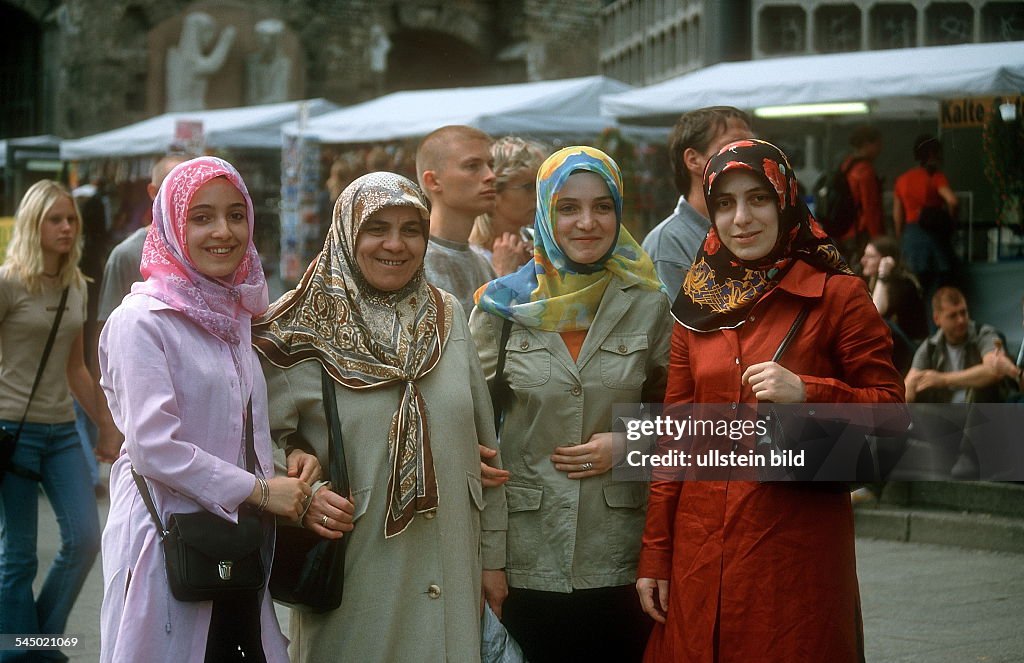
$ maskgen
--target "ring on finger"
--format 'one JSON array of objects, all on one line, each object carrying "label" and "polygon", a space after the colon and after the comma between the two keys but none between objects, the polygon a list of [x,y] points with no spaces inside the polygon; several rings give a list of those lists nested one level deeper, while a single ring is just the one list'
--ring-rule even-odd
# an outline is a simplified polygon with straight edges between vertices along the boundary
[{"label": "ring on finger", "polygon": [[585,462],[582,466],[583,471],[589,471],[589,470],[593,469],[593,463],[591,462]]},{"label": "ring on finger", "polygon": [[328,521],[329,519],[327,515],[323,515],[321,519],[321,523],[322,527],[327,528]]}]

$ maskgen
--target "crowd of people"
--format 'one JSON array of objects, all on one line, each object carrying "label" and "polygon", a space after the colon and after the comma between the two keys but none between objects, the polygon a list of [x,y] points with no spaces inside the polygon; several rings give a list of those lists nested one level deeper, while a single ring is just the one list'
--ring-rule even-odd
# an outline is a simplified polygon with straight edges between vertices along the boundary
[{"label": "crowd of people", "polygon": [[[615,407],[625,403],[701,404],[985,402],[1022,386],[1021,356],[1010,357],[998,330],[971,322],[940,227],[957,216],[935,139],[922,136],[914,148],[921,165],[896,181],[895,235],[886,235],[874,171],[880,136],[871,128],[854,132],[844,169],[858,205],[858,220],[847,236],[831,238],[808,209],[787,154],[754,136],[748,115],[733,107],[714,107],[686,113],[671,133],[671,165],[680,196],[676,209],[639,244],[623,223],[624,177],[611,156],[588,145],[557,149],[512,136],[497,139],[469,126],[445,126],[424,137],[415,154],[416,181],[382,169],[353,179],[340,166],[330,172],[325,244],[295,288],[272,304],[253,236],[257,220],[243,178],[231,164],[214,157],[167,156],[152,169],[152,222],[112,252],[100,289],[99,382],[84,362],[85,281],[80,270],[82,218],[70,193],[57,182],[39,182],[23,197],[0,280],[0,423],[17,441],[0,490],[0,633],[60,633],[94,559],[102,547],[101,661],[479,660],[485,603],[530,661],[862,661],[863,639],[849,485],[763,482],[727,470],[720,481],[684,481],[655,473],[650,483],[615,479],[633,443],[627,440]],[[155,519],[203,511],[232,522],[258,513],[263,568],[271,569],[275,527],[295,523],[328,540],[346,539],[344,599],[334,611],[294,611],[286,631],[278,622],[267,586],[226,599],[186,602],[175,595]],[[102,539],[85,458],[75,430],[72,396],[98,428],[97,458],[111,463],[109,515]],[[38,595],[33,594],[39,486],[52,503],[61,527],[62,547]],[[323,480],[335,444],[343,440],[350,490]],[[953,470],[967,477],[976,463],[966,442]],[[756,443],[748,435],[731,450]]]}]

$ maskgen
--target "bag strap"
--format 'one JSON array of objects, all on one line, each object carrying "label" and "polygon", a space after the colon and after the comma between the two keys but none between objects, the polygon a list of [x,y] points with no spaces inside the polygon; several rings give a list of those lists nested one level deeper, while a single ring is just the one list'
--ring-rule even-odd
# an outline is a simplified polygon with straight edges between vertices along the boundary
[{"label": "bag strap", "polygon": [[782,357],[792,341],[796,336],[807,317],[811,307],[811,303],[809,302],[804,304],[786,335],[782,340],[772,359],[772,361],[777,363],[781,361]]},{"label": "bag strap", "polygon": [[[144,478],[138,474],[132,464],[131,469],[132,476],[148,511],[157,528],[161,541],[169,533],[164,526],[155,507],[151,492]],[[246,420],[245,424],[246,434],[246,465],[249,472],[254,472],[256,458],[254,446],[254,436],[252,422],[252,399],[250,398],[247,404]]]},{"label": "bag strap", "polygon": [[254,446],[253,416],[252,409],[252,400],[250,396],[247,406],[245,426],[246,444],[246,469],[251,473],[255,474],[256,463],[257,459]]},{"label": "bag strap", "polygon": [[[69,287],[65,287],[62,292],[60,301],[50,331],[24,412],[14,435],[14,443],[17,444],[26,422],[30,407],[40,383],[53,347],[69,294]],[[11,463],[7,471],[17,476],[38,482],[42,481],[42,476],[39,472]]]},{"label": "bag strap", "polygon": [[165,538],[169,532],[164,527],[156,510],[151,493],[145,481],[136,471],[132,465],[131,470],[133,478],[148,511],[157,528],[158,533],[161,540]]},{"label": "bag strap", "polygon": [[24,412],[15,435],[16,440],[20,437],[23,427],[26,422],[31,403],[36,393],[40,383],[54,343],[67,301],[69,292],[69,287],[65,287],[62,293],[53,324],[52,324],[48,338],[46,342],[42,356]]},{"label": "bag strap", "polygon": [[321,364],[322,388],[322,398],[324,407],[325,417],[328,424],[328,442],[329,474],[327,478],[331,481],[333,490],[340,495],[347,496],[350,492],[350,480],[348,475],[340,421],[337,408],[335,381],[328,373],[326,369]]},{"label": "bag strap", "polygon": [[503,410],[504,397],[507,392],[508,384],[504,372],[507,350],[507,345],[510,335],[513,320],[503,319],[498,347],[498,355],[495,376],[491,388],[491,399],[493,407],[495,432],[500,432]]}]

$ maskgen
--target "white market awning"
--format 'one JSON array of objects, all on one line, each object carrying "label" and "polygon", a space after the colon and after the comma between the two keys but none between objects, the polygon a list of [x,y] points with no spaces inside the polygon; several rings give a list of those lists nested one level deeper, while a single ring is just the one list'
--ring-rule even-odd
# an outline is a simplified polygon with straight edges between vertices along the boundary
[{"label": "white market awning", "polygon": [[787,57],[716,64],[692,73],[632,91],[603,97],[601,104],[602,112],[623,122],[671,116],[706,106],[728,105],[751,111],[759,107],[846,101],[867,101],[890,107],[893,100],[930,100],[1009,93],[1018,94],[1024,89],[1024,42],[1020,41]]},{"label": "white market awning", "polygon": [[[473,126],[494,135],[519,134],[530,136],[592,136],[615,124],[614,120],[600,115],[599,108],[601,95],[624,92],[632,88],[627,84],[602,76],[517,84],[396,92],[323,115],[309,122],[301,134],[322,143],[363,143],[419,137],[443,126],[457,124]],[[295,121],[284,127],[286,135],[298,135],[300,131]]]},{"label": "white market awning", "polygon": [[168,113],[117,129],[77,139],[63,141],[61,145],[61,159],[66,160],[123,157],[165,153],[174,142],[176,127],[179,121],[194,121],[202,123],[205,146],[212,148],[258,149],[281,149],[281,124],[297,119],[301,103],[305,104],[311,117],[335,110],[338,106],[323,99],[314,99],[301,102],[297,101],[236,108]]}]

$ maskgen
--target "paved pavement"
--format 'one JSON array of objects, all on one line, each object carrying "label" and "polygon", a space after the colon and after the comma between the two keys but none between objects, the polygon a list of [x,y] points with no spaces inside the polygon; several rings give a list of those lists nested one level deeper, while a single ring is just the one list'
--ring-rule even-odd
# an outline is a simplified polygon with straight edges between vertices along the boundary
[{"label": "paved pavement", "polygon": [[[857,544],[867,658],[868,663],[1001,663],[1024,662],[1024,555],[982,551],[935,545],[861,539]],[[97,562],[71,615],[66,633],[82,636],[80,648],[67,651],[73,661],[97,661],[99,649],[98,626],[103,574]],[[40,501],[40,579],[55,555],[59,539],[56,524],[46,499]],[[105,499],[100,502],[101,517],[108,505]],[[288,611],[279,609],[282,619]]]}]

